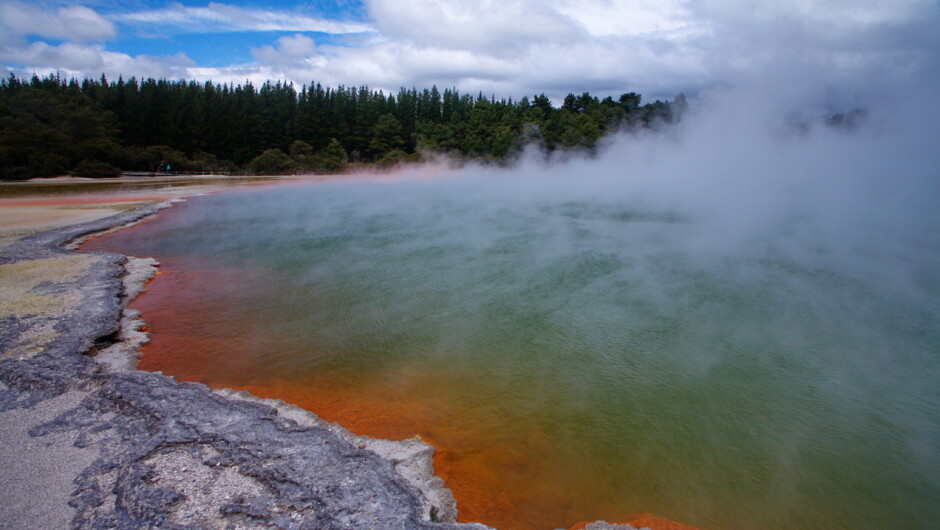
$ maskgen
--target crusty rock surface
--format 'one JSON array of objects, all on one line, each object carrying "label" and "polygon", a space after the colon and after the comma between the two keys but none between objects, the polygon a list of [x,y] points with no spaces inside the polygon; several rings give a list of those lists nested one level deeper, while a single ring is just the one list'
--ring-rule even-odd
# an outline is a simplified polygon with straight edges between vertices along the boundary
[{"label": "crusty rock surface", "polygon": [[[198,383],[181,383],[163,375],[130,369],[134,363],[98,362],[94,355],[122,340],[124,256],[103,253],[81,254],[61,247],[71,240],[149,216],[163,205],[154,205],[104,219],[23,237],[0,249],[0,292],[9,294],[0,306],[0,463],[10,472],[0,494],[0,527],[150,528],[487,528],[483,525],[454,523],[453,497],[430,472],[430,448],[418,442],[387,442],[358,437],[288,405],[230,392],[214,391]],[[34,283],[22,283],[27,270]]]}]

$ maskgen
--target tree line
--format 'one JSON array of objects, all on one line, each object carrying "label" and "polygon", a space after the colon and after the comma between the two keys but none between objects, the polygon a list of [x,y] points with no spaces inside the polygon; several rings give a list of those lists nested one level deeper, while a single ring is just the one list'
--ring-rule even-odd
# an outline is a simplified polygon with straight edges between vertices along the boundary
[{"label": "tree line", "polygon": [[455,89],[400,89],[396,95],[362,87],[325,87],[316,82],[297,91],[292,83],[234,84],[156,79],[64,79],[57,75],[22,79],[12,76],[0,81],[0,179],[14,180],[71,173],[80,176],[117,176],[121,171],[234,172],[265,174],[342,171],[347,164],[375,164],[386,166],[405,161],[419,161],[423,153],[435,152],[500,163],[516,157],[526,145],[536,144],[547,152],[562,150],[595,150],[601,137],[614,131],[674,122],[687,106],[683,94],[672,100],[641,104],[641,96],[634,92],[600,99],[586,92],[580,95],[569,94],[557,109],[545,94],[514,100],[461,93]]}]

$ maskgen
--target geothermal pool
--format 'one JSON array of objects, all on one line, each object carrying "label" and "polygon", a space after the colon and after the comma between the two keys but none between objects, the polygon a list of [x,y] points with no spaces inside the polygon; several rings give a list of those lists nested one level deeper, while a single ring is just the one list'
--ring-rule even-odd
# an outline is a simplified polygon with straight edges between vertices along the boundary
[{"label": "geothermal pool", "polygon": [[233,387],[299,404],[360,434],[399,439],[419,435],[437,447],[436,468],[457,497],[461,521],[478,521],[504,528],[556,528],[587,520],[622,520],[643,512],[708,529],[925,528],[940,520],[940,232],[936,228],[901,239],[866,228],[840,239],[798,214],[739,238],[689,212],[604,189],[586,192],[466,175],[460,178],[387,182],[363,180],[273,186],[193,198],[134,228],[90,241],[84,250],[107,249],[161,260],[162,272],[136,302],[153,335],[139,366],[217,387]]}]

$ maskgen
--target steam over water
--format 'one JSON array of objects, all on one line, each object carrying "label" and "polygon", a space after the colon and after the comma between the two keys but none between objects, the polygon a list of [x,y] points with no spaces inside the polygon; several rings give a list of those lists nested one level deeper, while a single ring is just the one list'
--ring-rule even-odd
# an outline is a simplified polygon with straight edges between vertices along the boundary
[{"label": "steam over water", "polygon": [[671,137],[622,139],[599,159],[544,166],[533,161],[507,172],[470,168],[437,179],[357,180],[264,188],[193,199],[142,225],[91,244],[164,261],[164,273],[138,302],[155,336],[142,365],[217,386],[235,386],[297,402],[366,434],[403,437],[418,433],[438,445],[437,466],[457,495],[462,520],[477,520],[510,528],[551,528],[645,512],[708,528],[928,528],[940,520],[940,229],[936,212],[938,156],[927,151],[930,139],[878,120],[871,132],[742,130],[717,137],[693,121]]}]

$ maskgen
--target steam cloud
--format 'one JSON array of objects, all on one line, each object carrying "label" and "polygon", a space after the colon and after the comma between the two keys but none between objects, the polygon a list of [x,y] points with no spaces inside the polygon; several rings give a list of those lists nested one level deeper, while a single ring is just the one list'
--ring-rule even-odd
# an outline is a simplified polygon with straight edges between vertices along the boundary
[{"label": "steam cloud", "polygon": [[858,102],[864,110],[851,125],[834,125],[825,118],[854,109],[827,101],[825,89],[787,85],[787,93],[754,86],[704,94],[676,128],[655,132],[625,133],[611,139],[596,157],[544,160],[540,153],[530,152],[517,167],[500,171],[478,167],[460,169],[458,181],[467,187],[484,180],[493,197],[553,201],[576,200],[638,205],[655,212],[673,212],[692,222],[696,229],[689,233],[683,249],[701,260],[786,255],[809,267],[824,265],[886,283],[910,295],[938,297],[938,286],[923,279],[928,269],[940,270],[936,249],[940,247],[940,143],[934,129],[940,118],[940,107],[930,91],[907,87],[882,92],[877,100]]}]

